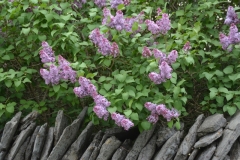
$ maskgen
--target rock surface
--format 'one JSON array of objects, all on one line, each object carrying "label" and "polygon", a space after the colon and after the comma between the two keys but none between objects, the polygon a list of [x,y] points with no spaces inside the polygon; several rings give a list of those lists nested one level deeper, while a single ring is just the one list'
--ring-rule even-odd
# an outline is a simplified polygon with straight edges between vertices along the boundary
[{"label": "rock surface", "polygon": [[125,158],[130,150],[131,148],[131,141],[132,140],[128,139],[126,140],[125,140],[121,146],[120,146],[114,154],[112,158],[112,160],[125,160]]},{"label": "rock surface", "polygon": [[210,160],[213,155],[215,150],[216,150],[216,144],[214,143],[204,149],[201,153],[202,154],[198,155],[197,159],[195,160]]},{"label": "rock surface", "polygon": [[45,140],[45,142],[42,152],[41,156],[41,160],[47,160],[48,157],[52,149],[54,138],[54,128],[52,127],[50,127],[48,131],[47,136]]}]

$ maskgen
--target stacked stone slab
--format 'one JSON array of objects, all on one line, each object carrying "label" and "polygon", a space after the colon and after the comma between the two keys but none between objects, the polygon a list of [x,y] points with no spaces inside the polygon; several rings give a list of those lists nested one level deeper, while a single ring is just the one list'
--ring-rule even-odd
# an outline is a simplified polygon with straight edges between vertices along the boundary
[{"label": "stacked stone slab", "polygon": [[0,133],[0,160],[51,160],[188,160],[240,160],[240,112],[237,112],[228,122],[222,114],[217,114],[204,118],[204,115],[199,115],[189,131],[185,132],[183,126],[179,131],[175,128],[169,128],[161,124],[155,124],[150,130],[139,133],[136,126],[128,131],[123,130],[122,128],[116,127],[94,133],[94,126],[91,121],[83,128],[84,121],[87,110],[86,106],[76,119],[70,125],[62,111],[59,111],[56,120],[55,127],[50,127],[47,123],[42,125],[37,125],[35,121],[39,114],[34,112],[21,119],[21,112],[18,113],[8,122]]}]

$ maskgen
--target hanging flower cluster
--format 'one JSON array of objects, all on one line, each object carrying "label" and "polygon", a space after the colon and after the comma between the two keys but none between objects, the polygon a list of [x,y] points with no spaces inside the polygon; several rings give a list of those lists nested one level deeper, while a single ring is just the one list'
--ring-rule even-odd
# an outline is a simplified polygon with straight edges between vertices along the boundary
[{"label": "hanging flower cluster", "polygon": [[[58,57],[58,63],[59,65],[57,66],[54,64],[55,60],[54,52],[47,42],[42,42],[42,50],[39,51],[40,57],[42,62],[45,63],[44,65],[47,69],[40,68],[40,74],[45,81],[45,84],[50,84],[54,85],[58,84],[61,79],[64,80],[70,80],[73,84],[76,80],[76,72],[70,67],[70,63],[60,55]],[[47,65],[47,63],[50,63],[50,65]]]},{"label": "hanging flower cluster", "polygon": [[227,24],[228,25],[240,23],[240,20],[235,12],[234,8],[231,6],[229,6],[227,12],[226,18],[224,22],[224,24]]},{"label": "hanging flower cluster", "polygon": [[166,107],[164,104],[160,104],[158,105],[150,102],[146,102],[144,105],[150,112],[151,110],[151,114],[147,119],[148,121],[152,123],[156,123],[158,120],[160,115],[162,115],[167,121],[171,121],[171,119],[179,117],[180,114],[179,114],[177,110],[173,109],[173,108],[170,110],[167,108]]},{"label": "hanging flower cluster", "polygon": [[111,114],[111,118],[115,121],[115,125],[116,124],[121,127],[122,127],[126,130],[130,130],[128,129],[134,126],[134,125],[129,119],[125,118],[126,117],[122,115],[114,112],[114,113]]},{"label": "hanging flower cluster", "polygon": [[98,51],[104,55],[112,55],[113,57],[117,57],[119,53],[119,49],[117,44],[114,41],[111,45],[110,41],[101,34],[99,29],[97,28],[93,30],[89,36],[90,40],[98,47]]},{"label": "hanging flower cluster", "polygon": [[[172,69],[170,65],[174,63],[176,60],[178,56],[178,52],[176,50],[172,50],[168,55],[168,56],[164,53],[163,53],[157,49],[153,49],[153,51],[152,52],[148,47],[144,47],[143,49],[142,56],[145,57],[150,57],[152,55],[157,59],[159,59],[159,67],[160,73],[152,72],[149,74],[149,78],[156,84],[161,84],[161,83],[166,81],[166,80],[171,78],[171,75]],[[153,52],[153,55],[152,53]]]},{"label": "hanging flower cluster", "polygon": [[189,51],[191,49],[191,45],[189,41],[187,41],[184,46],[183,49],[185,52]]},{"label": "hanging flower cluster", "polygon": [[110,1],[111,7],[112,8],[116,8],[119,6],[117,5],[124,4],[126,6],[130,4],[130,0],[112,0]]}]

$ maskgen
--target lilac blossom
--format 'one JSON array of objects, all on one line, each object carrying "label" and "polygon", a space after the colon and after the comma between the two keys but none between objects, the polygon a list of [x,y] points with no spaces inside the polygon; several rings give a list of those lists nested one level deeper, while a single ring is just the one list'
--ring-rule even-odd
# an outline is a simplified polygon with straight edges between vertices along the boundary
[{"label": "lilac blossom", "polygon": [[185,52],[189,51],[191,48],[190,42],[188,41],[187,41],[184,46],[183,49]]},{"label": "lilac blossom", "polygon": [[111,117],[115,122],[117,125],[122,127],[126,130],[130,130],[128,129],[134,126],[133,121],[132,123],[129,119],[125,118],[126,117],[122,115],[117,113],[113,113],[112,112]]},{"label": "lilac blossom", "polygon": [[130,0],[123,0],[125,6],[126,6],[130,4]]},{"label": "lilac blossom", "polygon": [[101,106],[105,108],[109,107],[111,104],[104,96],[97,94],[99,95],[94,96],[93,98],[96,105]]},{"label": "lilac blossom", "polygon": [[45,81],[45,84],[50,84],[55,85],[59,83],[60,79],[58,67],[53,64],[51,64],[49,68],[49,71],[45,69],[40,69],[40,73],[42,77]]},{"label": "lilac blossom", "polygon": [[169,30],[171,29],[171,22],[169,18],[168,14],[164,13],[162,14],[162,18],[157,21],[156,22],[156,23],[159,27],[159,31],[160,33],[165,35],[168,31]]},{"label": "lilac blossom", "polygon": [[102,118],[106,121],[108,119],[109,113],[106,108],[102,106],[97,105],[95,106],[94,106],[93,110],[96,114],[98,117],[98,118]]},{"label": "lilac blossom", "polygon": [[155,58],[158,59],[159,59],[159,64],[160,64],[164,61],[168,61],[167,57],[165,53],[163,53],[157,49],[153,49],[153,53]]},{"label": "lilac blossom", "polygon": [[222,33],[220,33],[219,36],[220,42],[222,46],[223,49],[226,50],[227,50],[230,45],[231,45],[231,41],[229,37]]},{"label": "lilac blossom", "polygon": [[147,120],[152,123],[156,123],[158,120],[158,116],[162,115],[167,121],[169,121],[173,118],[175,118],[179,117],[180,114],[173,108],[170,110],[167,108],[166,107],[164,104],[160,104],[158,105],[150,102],[146,102],[144,106],[150,111],[151,111],[151,113],[149,117],[147,117]]},{"label": "lilac blossom", "polygon": [[238,29],[236,25],[235,24],[231,24],[229,34],[228,36],[232,44],[235,44],[240,43],[240,32],[238,32]]},{"label": "lilac blossom", "polygon": [[151,56],[152,54],[149,48],[145,46],[144,47],[142,53],[143,58],[144,57],[148,57],[147,58]]},{"label": "lilac blossom", "polygon": [[86,0],[74,0],[73,4],[71,5],[75,8],[82,8],[82,5],[86,3]]},{"label": "lilac blossom", "polygon": [[97,45],[98,49],[99,52],[103,54],[101,55],[113,55],[115,57],[117,56],[119,52],[118,47],[119,46],[115,43],[114,42],[112,46],[110,42],[109,42],[107,38],[106,38],[101,34],[99,29],[97,28],[93,30],[89,36],[89,37],[93,43]]},{"label": "lilac blossom", "polygon": [[58,61],[59,65],[58,67],[60,74],[60,78],[66,80],[70,80],[73,84],[76,80],[76,71],[75,71],[70,67],[70,63],[60,55],[59,56]]},{"label": "lilac blossom", "polygon": [[86,97],[84,96],[89,96],[89,95],[93,97],[97,96],[98,94],[96,88],[87,78],[83,77],[79,77],[79,84],[82,86],[78,87],[75,87],[74,90],[73,90],[76,95],[77,96],[81,98]]},{"label": "lilac blossom", "polygon": [[94,2],[97,6],[101,8],[102,7],[106,6],[106,0],[94,0]]},{"label": "lilac blossom", "polygon": [[164,83],[164,81],[161,76],[161,75],[155,72],[150,72],[152,73],[148,73],[150,74],[148,75],[151,81],[152,81],[156,84],[161,84],[163,81]]},{"label": "lilac blossom", "polygon": [[112,0],[110,1],[111,7],[112,8],[117,8],[119,6],[117,5],[124,4],[123,0]]},{"label": "lilac blossom", "polygon": [[162,12],[163,11],[159,8],[157,8],[157,12],[156,10],[157,14],[157,16],[161,16],[160,15]]},{"label": "lilac blossom", "polygon": [[226,18],[224,23],[228,25],[231,25],[232,23],[235,24],[239,23],[240,21],[238,18],[237,14],[235,12],[234,8],[231,6],[229,6],[227,12]]},{"label": "lilac blossom", "polygon": [[[103,17],[102,24],[105,25],[109,25],[107,24],[111,22],[111,19],[115,18],[114,17],[111,13],[109,9],[108,8],[104,8],[103,10],[103,14],[104,18]],[[108,23],[108,18],[110,20]]]},{"label": "lilac blossom", "polygon": [[168,64],[172,64],[177,61],[176,60],[178,57],[178,52],[176,50],[172,50],[169,54],[167,58],[168,60],[167,59]]},{"label": "lilac blossom", "polygon": [[125,25],[125,20],[123,14],[121,10],[120,10],[116,12],[116,16],[113,18],[112,19],[110,25],[111,27],[115,28],[120,31],[121,30],[123,30]]},{"label": "lilac blossom", "polygon": [[149,31],[153,34],[159,34],[160,30],[159,26],[153,21],[149,20],[146,20],[145,22],[147,25]]},{"label": "lilac blossom", "polygon": [[47,42],[43,41],[42,44],[43,49],[39,52],[42,63],[56,62],[55,61],[54,52]]},{"label": "lilac blossom", "polygon": [[167,62],[163,61],[159,67],[160,71],[160,75],[163,80],[166,81],[164,80],[169,79],[173,76],[171,76],[172,69],[168,64]]}]

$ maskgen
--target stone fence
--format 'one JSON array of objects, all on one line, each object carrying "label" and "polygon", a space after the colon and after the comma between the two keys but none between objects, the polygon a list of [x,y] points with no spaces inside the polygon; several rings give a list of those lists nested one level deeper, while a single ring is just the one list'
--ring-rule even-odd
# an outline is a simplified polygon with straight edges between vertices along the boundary
[{"label": "stone fence", "polygon": [[9,122],[7,122],[4,128],[0,133],[0,160],[61,160],[149,160],[224,160],[240,160],[240,138],[238,138],[240,134],[240,112],[236,113],[234,117],[227,121],[222,114],[217,114],[204,118],[204,115],[199,115],[192,126],[188,131],[184,131],[183,127],[179,130],[169,128],[160,124],[155,124],[150,130],[139,133],[137,127],[125,132],[122,128],[114,128],[108,129],[94,133],[94,126],[91,121],[84,129],[82,126],[87,110],[86,106],[75,120],[69,125],[67,118],[64,116],[63,111],[59,111],[56,118],[55,127],[50,127],[46,124],[41,126],[37,126],[35,121],[39,115],[34,112],[21,119],[21,112],[17,113]]}]

